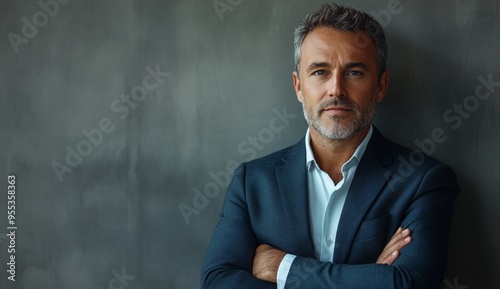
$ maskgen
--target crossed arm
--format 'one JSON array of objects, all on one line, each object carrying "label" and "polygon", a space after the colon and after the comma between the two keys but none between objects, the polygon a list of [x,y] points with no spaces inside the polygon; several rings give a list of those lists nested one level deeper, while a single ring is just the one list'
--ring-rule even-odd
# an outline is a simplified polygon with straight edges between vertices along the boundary
[{"label": "crossed arm", "polygon": [[[266,244],[260,244],[255,251],[255,256],[253,262],[252,274],[258,279],[274,283],[277,283],[277,274],[279,266],[286,254],[285,252]],[[411,233],[409,229],[404,230],[400,227],[383,250],[376,262],[376,264],[384,264],[391,265],[396,260],[400,253],[400,250],[411,242]]]},{"label": "crossed arm", "polygon": [[[319,261],[299,254],[294,260],[287,277],[285,288],[305,288],[394,289],[409,288],[422,289],[439,288],[446,265],[448,236],[453,202],[458,192],[453,174],[446,166],[436,165],[428,170],[421,180],[412,177],[406,180],[417,189],[415,193],[405,199],[395,199],[408,204],[399,208],[398,214],[403,214],[402,218],[390,218],[404,228],[411,228],[411,239],[404,240],[410,235],[410,231],[403,232],[399,229],[382,251],[375,263],[363,263],[341,264]],[[266,201],[261,203],[262,195],[258,193],[246,193],[247,188],[253,192],[260,192],[257,181],[246,179],[245,166],[241,166],[235,173],[227,194],[221,217],[207,252],[202,272],[202,288],[213,288],[220,289],[231,288],[252,289],[257,288],[276,289],[276,281],[277,271],[286,251],[295,254],[304,251],[297,246],[304,241],[302,235],[292,235],[282,218],[277,218],[266,205],[280,202],[279,196],[272,194],[265,194]],[[371,239],[357,240],[350,257],[356,260],[373,260],[377,258],[361,258],[360,252],[373,252]],[[276,248],[263,244],[271,244]],[[294,242],[287,241],[294,238]],[[247,186],[246,182],[253,184]]]}]

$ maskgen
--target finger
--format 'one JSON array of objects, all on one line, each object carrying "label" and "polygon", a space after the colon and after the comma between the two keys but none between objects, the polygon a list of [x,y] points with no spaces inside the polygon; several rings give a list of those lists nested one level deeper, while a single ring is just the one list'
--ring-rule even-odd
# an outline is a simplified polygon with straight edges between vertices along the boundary
[{"label": "finger", "polygon": [[409,235],[408,237],[400,241],[389,248],[386,249],[381,255],[377,261],[378,264],[385,263],[391,263],[395,261],[400,254],[400,250],[410,243],[411,243],[412,239]]},{"label": "finger", "polygon": [[379,262],[376,263],[378,264],[383,264],[392,265],[397,258],[400,254],[399,251],[395,251],[392,253],[384,259]]},{"label": "finger", "polygon": [[406,229],[399,228],[395,234],[393,236],[382,252],[377,261],[381,261],[390,258],[393,253],[400,250],[410,242],[411,242],[410,230]]},{"label": "finger", "polygon": [[399,237],[393,242],[386,247],[383,253],[384,256],[382,257],[387,257],[387,255],[391,254],[396,251],[400,251],[412,241],[412,237],[408,235],[404,235],[400,237]]},{"label": "finger", "polygon": [[412,238],[409,230],[404,230],[402,233],[397,236],[393,238],[386,248],[390,253],[401,250],[404,247],[411,242]]},{"label": "finger", "polygon": [[[393,247],[400,242],[406,238],[411,235],[411,231],[409,229],[405,229],[403,230],[398,230],[393,236],[389,242],[386,246],[386,248],[390,248]],[[393,250],[391,250],[391,254]]]}]

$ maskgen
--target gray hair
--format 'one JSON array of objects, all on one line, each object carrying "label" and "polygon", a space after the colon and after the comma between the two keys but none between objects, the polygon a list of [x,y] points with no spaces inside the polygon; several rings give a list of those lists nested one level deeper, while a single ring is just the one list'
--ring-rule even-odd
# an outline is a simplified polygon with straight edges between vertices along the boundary
[{"label": "gray hair", "polygon": [[299,75],[300,71],[299,65],[301,57],[301,46],[306,36],[317,27],[327,27],[344,32],[352,32],[361,31],[366,33],[370,39],[374,41],[376,47],[378,76],[379,81],[382,74],[386,69],[386,62],[388,50],[384,32],[379,23],[366,13],[354,9],[350,7],[342,6],[335,4],[323,4],[319,9],[306,16],[302,23],[295,29],[294,36],[294,47],[295,69]]}]

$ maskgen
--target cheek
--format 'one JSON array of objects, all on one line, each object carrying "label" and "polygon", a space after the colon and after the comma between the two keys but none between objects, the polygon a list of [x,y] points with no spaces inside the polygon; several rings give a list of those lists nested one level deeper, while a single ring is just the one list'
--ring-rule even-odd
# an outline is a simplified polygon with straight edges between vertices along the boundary
[{"label": "cheek", "polygon": [[365,86],[360,86],[354,87],[349,91],[349,95],[352,101],[356,103],[359,107],[363,107],[374,100],[377,96],[377,91],[376,87],[367,85]]},{"label": "cheek", "polygon": [[322,85],[318,85],[311,84],[307,85],[303,85],[301,93],[303,98],[306,98],[309,103],[314,103],[319,102],[326,94],[327,96],[327,91],[324,89]]}]

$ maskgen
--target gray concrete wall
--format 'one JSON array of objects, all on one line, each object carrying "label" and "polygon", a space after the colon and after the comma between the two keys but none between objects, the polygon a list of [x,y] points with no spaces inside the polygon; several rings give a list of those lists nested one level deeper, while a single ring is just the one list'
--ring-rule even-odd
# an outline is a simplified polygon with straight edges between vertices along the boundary
[{"label": "gray concrete wall", "polygon": [[[260,156],[295,143],[305,132],[306,125],[293,91],[291,74],[293,67],[292,32],[303,16],[323,1],[247,0],[138,1],[120,0],[100,1],[60,0],[61,4],[43,5],[32,1],[1,1],[0,6],[0,136],[0,287],[29,289],[84,288],[199,288],[200,265],[218,217],[226,187],[225,172],[237,163]],[[496,0],[426,1],[383,0],[379,1],[342,1],[367,12],[376,13],[385,27],[390,47],[390,68],[392,75],[389,92],[377,113],[375,124],[387,137],[415,149],[418,142],[431,137],[434,129],[442,129],[447,137],[446,141],[427,147],[430,154],[453,167],[463,190],[456,204],[448,269],[442,288],[498,288],[500,267],[500,222],[499,213],[500,86],[492,86],[489,98],[478,99],[475,93],[481,77],[500,81],[498,48],[500,44],[500,3]],[[9,174],[16,176],[16,282],[8,280],[7,180]],[[275,132],[269,129],[271,119],[285,112],[283,130]],[[197,190],[209,192],[211,198],[192,203]],[[179,210],[181,204],[194,208],[190,217],[185,220]],[[455,112],[455,104],[464,106],[464,113]],[[213,3],[228,10],[217,12]]]}]

